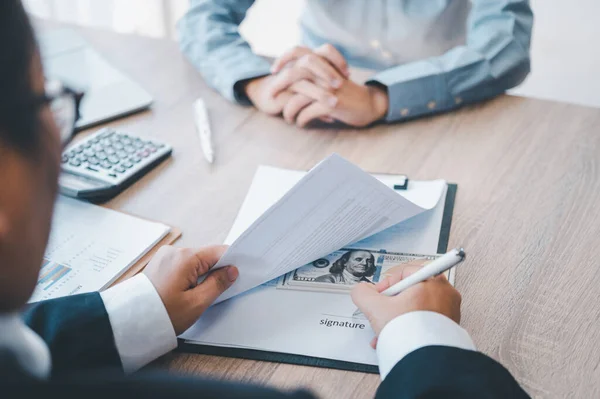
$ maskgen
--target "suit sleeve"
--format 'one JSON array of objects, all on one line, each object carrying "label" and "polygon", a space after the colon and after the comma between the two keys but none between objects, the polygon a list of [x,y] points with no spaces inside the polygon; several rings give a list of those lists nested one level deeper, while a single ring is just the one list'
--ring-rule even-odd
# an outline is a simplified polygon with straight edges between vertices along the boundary
[{"label": "suit sleeve", "polygon": [[55,376],[76,370],[80,371],[88,369],[109,368],[117,368],[122,370],[122,364],[116,347],[110,322],[106,309],[99,293],[89,293],[35,303],[25,310],[23,317],[25,323],[45,341],[50,349],[52,360],[52,374]]},{"label": "suit sleeve", "polygon": [[45,397],[66,399],[96,398],[125,399],[139,398],[150,399],[260,399],[317,399],[307,390],[282,391],[267,387],[231,382],[210,380],[168,373],[144,371],[130,375],[116,374],[108,370],[101,370],[93,373],[88,372],[71,374],[49,381],[32,379],[23,384],[22,380],[4,381],[0,379],[0,392],[18,392],[22,398]]},{"label": "suit sleeve", "polygon": [[510,373],[499,363],[479,352],[444,346],[428,346],[410,353],[398,362],[379,387],[375,399],[402,398],[500,398],[529,398]]}]

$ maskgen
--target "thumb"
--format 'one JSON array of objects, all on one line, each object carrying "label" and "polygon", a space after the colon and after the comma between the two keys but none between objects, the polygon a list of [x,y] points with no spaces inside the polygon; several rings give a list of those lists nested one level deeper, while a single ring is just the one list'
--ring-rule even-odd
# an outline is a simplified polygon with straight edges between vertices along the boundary
[{"label": "thumb", "polygon": [[192,295],[194,295],[198,302],[198,304],[204,308],[207,308],[224,292],[235,282],[239,274],[238,269],[234,266],[227,266],[213,271],[208,275],[204,281],[191,290]]},{"label": "thumb", "polygon": [[363,282],[353,287],[351,293],[351,297],[353,302],[366,317],[371,321],[374,313],[381,305],[381,296],[374,284]]},{"label": "thumb", "polygon": [[215,246],[203,247],[194,252],[197,262],[197,270],[198,276],[201,276],[209,272],[209,271],[219,260],[224,254],[229,246],[223,245],[217,245]]}]

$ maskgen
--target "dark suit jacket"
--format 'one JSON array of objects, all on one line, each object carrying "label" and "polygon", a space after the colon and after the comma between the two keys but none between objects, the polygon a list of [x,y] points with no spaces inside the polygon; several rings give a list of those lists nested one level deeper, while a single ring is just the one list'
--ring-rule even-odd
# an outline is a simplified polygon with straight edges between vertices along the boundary
[{"label": "dark suit jacket", "polygon": [[[220,399],[263,398],[315,398],[307,391],[285,393],[262,387],[225,382],[219,382],[158,372],[140,372],[124,376],[118,353],[115,346],[110,323],[100,295],[92,293],[38,303],[29,308],[24,315],[25,322],[46,341],[50,349],[53,362],[51,379],[47,381],[36,380],[22,370],[10,352],[0,352],[0,393],[3,398],[20,397],[82,398],[99,397],[105,399],[132,398],[216,398]],[[401,360],[388,375],[375,396],[382,399],[393,398],[526,398],[527,396],[507,370],[490,358],[480,353],[453,348],[431,346],[414,351]]]}]

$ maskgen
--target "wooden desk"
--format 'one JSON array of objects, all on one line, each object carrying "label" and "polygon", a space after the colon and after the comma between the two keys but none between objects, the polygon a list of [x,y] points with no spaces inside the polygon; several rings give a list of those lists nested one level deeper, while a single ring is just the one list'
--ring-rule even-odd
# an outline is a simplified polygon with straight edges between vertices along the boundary
[{"label": "wooden desk", "polygon": [[[533,397],[600,397],[600,285],[598,253],[600,246],[600,110],[557,103],[507,96],[476,106],[426,120],[362,130],[301,130],[250,109],[232,105],[206,86],[196,71],[184,60],[175,43],[89,30],[80,30],[109,60],[139,81],[157,99],[151,111],[110,124],[169,141],[174,147],[173,157],[114,200],[108,206],[181,227],[184,235],[178,245],[197,246],[219,243],[225,238],[259,163],[306,170],[334,151],[372,172],[405,173],[416,179],[444,178],[459,185],[450,245],[462,245],[469,251],[469,259],[457,272],[456,283],[463,296],[463,326],[469,331],[480,350],[503,363]],[[288,388],[306,385],[326,398],[371,397],[379,384],[379,376],[349,372],[198,355],[170,354],[149,366]],[[191,103],[198,96],[204,97],[210,109],[217,160],[212,167],[204,161],[193,125]]]}]

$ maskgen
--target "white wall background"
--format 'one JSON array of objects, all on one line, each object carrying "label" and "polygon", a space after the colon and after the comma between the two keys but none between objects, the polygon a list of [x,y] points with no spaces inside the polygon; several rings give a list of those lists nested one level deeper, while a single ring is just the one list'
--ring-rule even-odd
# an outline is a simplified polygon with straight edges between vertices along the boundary
[{"label": "white wall background", "polygon": [[[600,14],[600,0],[530,0],[536,16],[532,49],[533,71],[524,84],[511,92],[516,94],[600,107],[600,23],[596,21]],[[156,37],[175,37],[175,24],[187,8],[188,0],[23,0],[29,11],[39,17],[89,26],[105,28],[124,33],[132,33]],[[241,30],[257,52],[267,55],[276,56],[299,41],[297,22],[304,0],[257,0]]]}]

